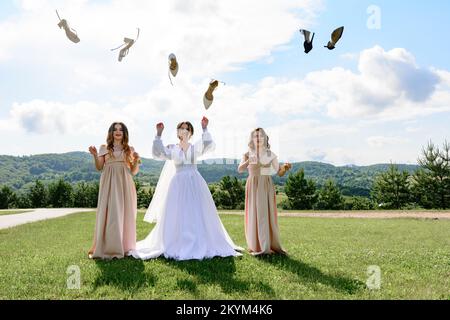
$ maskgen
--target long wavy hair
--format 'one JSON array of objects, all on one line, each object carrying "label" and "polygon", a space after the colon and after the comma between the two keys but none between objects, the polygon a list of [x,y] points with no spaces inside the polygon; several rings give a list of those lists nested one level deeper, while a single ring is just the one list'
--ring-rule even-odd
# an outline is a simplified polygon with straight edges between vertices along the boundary
[{"label": "long wavy hair", "polygon": [[123,150],[125,154],[125,160],[130,166],[133,160],[131,153],[131,149],[129,146],[129,133],[127,128],[125,124],[121,122],[114,122],[110,127],[108,131],[107,140],[107,149],[110,156],[110,157],[114,157],[114,133],[115,127],[117,124],[121,126],[123,134],[122,142]]},{"label": "long wavy hair", "polygon": [[264,141],[264,145],[267,150],[268,155],[270,155],[271,154],[269,140],[269,136],[268,136],[263,128],[258,128],[254,130],[253,130],[250,135],[248,146],[250,150],[250,151],[255,152],[255,145],[253,141],[253,136],[259,132],[262,134]]}]

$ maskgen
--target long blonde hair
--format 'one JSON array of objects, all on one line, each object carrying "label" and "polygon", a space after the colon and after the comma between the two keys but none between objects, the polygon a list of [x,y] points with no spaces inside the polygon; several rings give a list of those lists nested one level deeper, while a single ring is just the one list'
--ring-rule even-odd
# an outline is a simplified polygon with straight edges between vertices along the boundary
[{"label": "long blonde hair", "polygon": [[264,139],[264,146],[267,150],[268,155],[270,156],[271,153],[269,141],[269,136],[268,136],[263,128],[257,128],[251,132],[249,141],[248,146],[250,151],[255,152],[255,146],[253,140],[254,133],[255,134],[259,132],[261,133]]}]

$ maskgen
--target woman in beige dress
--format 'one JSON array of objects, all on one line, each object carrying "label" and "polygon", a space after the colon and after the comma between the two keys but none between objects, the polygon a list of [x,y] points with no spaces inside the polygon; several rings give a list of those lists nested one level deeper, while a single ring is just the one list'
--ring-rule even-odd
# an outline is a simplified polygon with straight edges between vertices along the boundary
[{"label": "woman in beige dress", "polygon": [[286,254],[285,250],[281,246],[278,226],[277,215],[276,195],[274,186],[271,175],[276,174],[283,176],[292,166],[288,163],[280,166],[277,156],[270,149],[269,138],[262,128],[258,128],[251,133],[248,152],[244,154],[243,158],[239,166],[238,171],[242,174],[247,168],[249,175],[246,184],[245,211],[245,234],[248,247],[251,254],[257,255],[277,253]]},{"label": "woman in beige dress", "polygon": [[93,244],[89,252],[89,258],[109,259],[116,258],[122,258],[129,255],[136,246],[136,231],[137,197],[133,176],[137,174],[139,170],[140,158],[133,148],[128,145],[129,136],[127,127],[123,123],[115,122],[109,129],[107,139],[107,145],[101,145],[99,152],[93,145],[88,149],[93,156],[97,170],[102,171],[100,182],[99,195]]}]

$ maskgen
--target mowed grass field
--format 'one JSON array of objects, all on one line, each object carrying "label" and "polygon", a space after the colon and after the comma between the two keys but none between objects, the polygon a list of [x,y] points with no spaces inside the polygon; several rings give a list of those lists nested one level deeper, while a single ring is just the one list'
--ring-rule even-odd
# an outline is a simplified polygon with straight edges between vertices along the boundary
[{"label": "mowed grass field", "polygon": [[[336,219],[280,217],[279,222],[282,242],[290,256],[273,256],[258,258],[246,254],[237,258],[215,258],[210,260],[177,262],[161,258],[149,261],[141,261],[131,258],[109,261],[92,261],[87,258],[87,251],[91,244],[95,220],[95,212],[76,214],[61,218],[34,223],[0,231],[0,299],[450,299],[450,220],[386,219]],[[245,248],[243,217],[235,215],[221,215],[221,219],[234,241]],[[381,289],[370,290],[366,284],[369,277],[368,270],[369,266],[379,266],[381,273]],[[81,285],[79,289],[67,289],[67,279],[72,276],[70,266],[77,266],[80,271]],[[142,221],[143,211],[138,216],[138,239],[143,239],[154,226]]]}]

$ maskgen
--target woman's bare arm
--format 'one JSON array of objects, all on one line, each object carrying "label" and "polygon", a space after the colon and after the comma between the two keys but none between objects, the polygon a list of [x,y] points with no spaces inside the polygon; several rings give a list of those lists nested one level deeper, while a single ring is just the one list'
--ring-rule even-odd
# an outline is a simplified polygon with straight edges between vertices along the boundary
[{"label": "woman's bare arm", "polygon": [[244,155],[240,163],[238,168],[238,172],[241,173],[245,172],[245,169],[246,171],[249,164],[249,158],[247,154],[244,154]]},{"label": "woman's bare arm", "polygon": [[94,163],[97,170],[99,171],[103,170],[105,159],[105,157],[103,156],[98,156],[98,154],[97,150],[95,146],[91,146],[90,148],[89,146],[89,151],[93,157],[94,159]]}]

